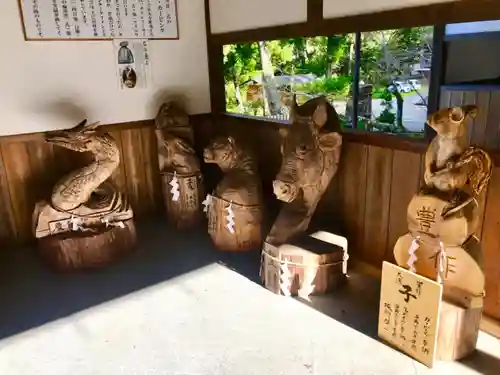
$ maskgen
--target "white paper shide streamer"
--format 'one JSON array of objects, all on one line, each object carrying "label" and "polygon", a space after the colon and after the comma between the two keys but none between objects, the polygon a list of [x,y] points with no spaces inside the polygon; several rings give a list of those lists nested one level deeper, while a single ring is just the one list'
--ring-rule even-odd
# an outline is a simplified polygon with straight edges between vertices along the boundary
[{"label": "white paper shide streamer", "polygon": [[211,204],[212,200],[212,196],[209,194],[207,194],[206,199],[202,201],[203,207],[204,205],[203,212],[204,212],[208,214],[209,208]]},{"label": "white paper shide streamer", "polygon": [[306,276],[302,282],[302,286],[298,292],[299,296],[304,299],[308,301],[310,301],[309,297],[313,292],[315,288],[314,281],[316,274],[310,270],[309,270],[305,272]]},{"label": "white paper shide streamer", "polygon": [[416,269],[415,264],[418,259],[415,253],[416,251],[419,247],[419,237],[415,237],[417,238],[413,238],[411,245],[409,249],[409,258],[407,262],[407,264],[409,267],[410,272],[416,273]]},{"label": "white paper shide streamer", "polygon": [[290,289],[291,284],[290,281],[290,277],[291,275],[288,264],[288,260],[285,259],[284,262],[281,262],[280,283],[280,289],[283,295],[287,297],[291,296]]},{"label": "white paper shide streamer", "polygon": [[83,229],[81,225],[82,223],[82,219],[74,216],[71,216],[69,223],[70,223],[71,229],[73,231],[82,231]]},{"label": "white paper shide streamer", "polygon": [[234,218],[234,214],[232,208],[232,203],[230,203],[228,207],[226,209],[227,214],[226,218],[227,222],[226,226],[229,232],[233,234],[235,233],[234,227],[235,223]]},{"label": "white paper shide streamer", "polygon": [[438,256],[438,263],[437,282],[439,283],[443,283],[445,274],[445,263],[447,258],[445,249],[444,245],[440,240],[440,250]]},{"label": "white paper shide streamer", "polygon": [[175,171],[174,174],[172,181],[168,184],[172,187],[170,191],[172,195],[172,201],[178,201],[180,197],[179,186],[177,176]]}]

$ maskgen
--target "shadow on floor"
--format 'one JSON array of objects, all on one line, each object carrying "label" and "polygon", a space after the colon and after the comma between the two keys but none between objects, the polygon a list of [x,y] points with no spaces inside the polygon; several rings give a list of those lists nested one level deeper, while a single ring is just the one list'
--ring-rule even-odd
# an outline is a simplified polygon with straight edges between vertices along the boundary
[{"label": "shadow on floor", "polygon": [[137,251],[119,262],[108,267],[95,271],[69,275],[54,274],[43,265],[33,248],[19,248],[1,252],[0,261],[0,339],[5,338],[42,325],[69,315],[190,272],[218,261],[218,253],[213,250],[207,234],[202,230],[190,231],[188,235],[183,235],[173,229],[169,229],[163,220],[155,220],[138,226],[138,237],[139,247]]},{"label": "shadow on floor", "polygon": [[478,350],[465,359],[461,360],[460,363],[464,366],[476,371],[481,374],[486,375],[498,375],[500,372],[500,342],[499,340],[498,351],[499,357],[495,357],[488,353]]}]

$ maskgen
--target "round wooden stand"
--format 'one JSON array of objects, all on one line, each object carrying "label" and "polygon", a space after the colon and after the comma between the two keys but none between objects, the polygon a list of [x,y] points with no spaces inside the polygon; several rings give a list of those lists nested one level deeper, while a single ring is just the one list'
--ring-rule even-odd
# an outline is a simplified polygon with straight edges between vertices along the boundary
[{"label": "round wooden stand", "polygon": [[176,175],[179,186],[179,199],[174,201],[171,191],[172,187],[170,184],[175,175],[170,172],[162,173],[162,181],[164,197],[166,208],[167,217],[170,223],[177,229],[186,229],[191,228],[199,224],[203,217],[201,206],[201,199],[203,196],[203,186],[201,173],[189,175]]},{"label": "round wooden stand", "polygon": [[117,260],[124,255],[134,250],[136,246],[136,232],[133,218],[124,222],[124,228],[116,226],[101,229],[96,232],[69,232],[45,237],[38,239],[38,244],[40,256],[54,271],[61,272],[70,272],[85,269],[92,269],[104,267]]},{"label": "round wooden stand", "polygon": [[208,228],[209,234],[216,248],[221,251],[240,252],[260,249],[262,242],[262,231],[261,227],[262,217],[262,206],[245,206],[236,204],[232,204],[232,209],[234,213],[234,233],[230,232],[227,227],[227,208],[230,204],[222,199],[212,196],[212,201],[208,210]]},{"label": "round wooden stand", "polygon": [[456,305],[449,302],[443,301],[441,306],[441,310],[439,320],[438,335],[436,353],[436,360],[452,361],[461,359],[475,351],[482,313],[482,306],[472,307],[467,308]]}]

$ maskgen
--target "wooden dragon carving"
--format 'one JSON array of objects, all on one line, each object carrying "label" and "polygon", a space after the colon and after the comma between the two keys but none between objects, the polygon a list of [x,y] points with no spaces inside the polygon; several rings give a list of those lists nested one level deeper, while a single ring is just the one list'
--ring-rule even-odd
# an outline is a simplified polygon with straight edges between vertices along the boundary
[{"label": "wooden dragon carving", "polygon": [[97,123],[87,125],[87,119],[71,129],[47,134],[46,142],[78,152],[90,152],[94,159],[92,163],[65,176],[53,187],[50,203],[45,201],[37,203],[33,215],[33,228],[37,238],[73,230],[89,230],[103,224],[107,226],[117,224],[133,217],[132,211],[125,197],[108,179],[119,166],[120,158],[119,150],[114,140],[109,134],[99,131]]},{"label": "wooden dragon carving", "polygon": [[340,120],[334,108],[330,105],[325,97],[318,97],[298,106],[294,96],[290,110],[292,123],[290,127],[280,129],[282,137],[282,166],[273,184],[274,192],[277,198],[285,203],[266,240],[268,244],[279,246],[295,235],[307,230],[311,218],[323,194],[337,170],[341,152],[342,138],[340,134]]}]

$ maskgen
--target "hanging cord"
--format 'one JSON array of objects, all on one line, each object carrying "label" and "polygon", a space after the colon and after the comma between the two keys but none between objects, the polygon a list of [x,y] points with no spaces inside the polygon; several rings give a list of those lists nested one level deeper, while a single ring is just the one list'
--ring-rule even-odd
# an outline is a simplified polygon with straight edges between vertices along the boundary
[{"label": "hanging cord", "polygon": [[407,264],[409,267],[410,272],[415,273],[416,273],[416,270],[415,263],[418,259],[415,253],[420,246],[420,236],[413,237],[413,235],[412,234],[413,239],[409,249],[409,258],[407,262]]}]

